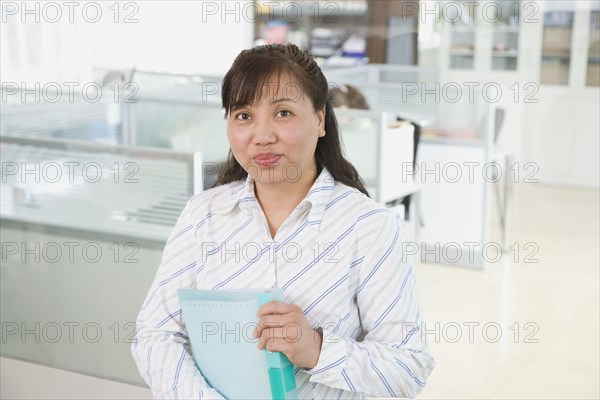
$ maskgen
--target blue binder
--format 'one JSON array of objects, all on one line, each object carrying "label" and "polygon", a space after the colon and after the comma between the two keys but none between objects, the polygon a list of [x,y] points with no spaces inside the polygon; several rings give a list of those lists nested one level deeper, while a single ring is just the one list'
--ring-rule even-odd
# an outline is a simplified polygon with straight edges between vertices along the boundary
[{"label": "blue binder", "polygon": [[284,300],[283,293],[279,290],[248,289],[240,290],[211,290],[179,289],[178,294],[192,349],[193,357],[197,366],[208,383],[227,399],[276,399],[297,400],[297,394],[293,365],[283,353],[256,349],[258,339],[253,338],[252,333],[258,322],[257,311],[264,304],[272,300]]}]

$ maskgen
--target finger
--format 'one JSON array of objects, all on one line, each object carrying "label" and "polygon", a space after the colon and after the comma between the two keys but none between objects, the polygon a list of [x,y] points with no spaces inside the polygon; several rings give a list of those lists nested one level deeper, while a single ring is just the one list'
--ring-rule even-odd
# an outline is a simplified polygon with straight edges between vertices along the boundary
[{"label": "finger", "polygon": [[272,352],[281,352],[285,354],[286,356],[288,355],[289,345],[285,340],[281,339],[275,339],[275,340],[267,342],[266,345],[266,350]]},{"label": "finger", "polygon": [[265,316],[259,319],[258,323],[253,332],[253,338],[257,338],[261,336],[264,329],[283,326],[285,324],[279,321],[280,317],[277,315],[268,315],[270,316]]},{"label": "finger", "polygon": [[258,317],[262,317],[263,315],[276,314],[284,314],[300,310],[300,308],[293,304],[284,302],[276,301],[270,301],[259,308],[258,313],[257,312]]},{"label": "finger", "polygon": [[276,351],[282,352],[287,355],[290,348],[290,344],[284,339],[280,337],[274,337],[272,336],[261,342],[258,347],[261,351],[264,349],[271,352],[278,352]]},{"label": "finger", "polygon": [[271,328],[265,328],[262,332],[262,334],[257,345],[257,347],[261,349],[265,347],[266,344],[278,340],[282,340],[288,343],[295,343],[299,341],[302,335],[302,331],[299,325],[295,324],[288,324],[281,327]]},{"label": "finger", "polygon": [[[257,347],[261,349],[265,347],[269,343],[276,341],[294,342],[298,340],[297,339],[296,330],[291,330],[293,331],[292,335],[289,334],[288,329],[279,327],[275,328],[270,328],[264,329],[262,334],[257,345]],[[291,338],[287,337],[291,335]]]},{"label": "finger", "polygon": [[271,314],[265,315],[259,318],[258,324],[262,329],[266,328],[275,327],[280,327],[292,323],[299,323],[298,319],[292,312],[287,314]]},{"label": "finger", "polygon": [[254,338],[260,338],[265,329],[280,329],[283,333],[282,337],[284,337],[292,342],[298,341],[303,331],[301,323],[294,318],[287,318],[276,315],[271,315],[260,318],[258,328],[255,329]]},{"label": "finger", "polygon": [[267,329],[263,329],[263,330],[258,343],[257,346],[259,349],[263,349],[266,347],[267,343],[271,342],[282,336],[282,332],[277,330],[281,328],[265,328]]}]

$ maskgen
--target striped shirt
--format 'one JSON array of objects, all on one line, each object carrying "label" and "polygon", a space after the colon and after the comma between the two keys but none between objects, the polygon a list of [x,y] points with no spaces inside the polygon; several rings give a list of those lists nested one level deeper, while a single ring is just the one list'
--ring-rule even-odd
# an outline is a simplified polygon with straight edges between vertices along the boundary
[{"label": "striped shirt", "polygon": [[287,301],[301,307],[310,324],[323,329],[323,343],[317,365],[310,370],[294,368],[299,399],[355,399],[367,396],[386,397],[414,397],[421,391],[434,364],[422,332],[416,281],[412,261],[404,255],[402,244],[407,241],[402,221],[398,215],[354,189],[335,181],[325,167],[302,202],[293,211],[272,238],[264,214],[254,194],[253,178],[216,187],[191,198],[184,209],[166,244],[161,264],[138,317],[138,331],[131,350],[140,372],[157,398],[223,398],[204,379],[194,363],[177,295],[177,288],[221,289],[244,288],[281,288]]}]

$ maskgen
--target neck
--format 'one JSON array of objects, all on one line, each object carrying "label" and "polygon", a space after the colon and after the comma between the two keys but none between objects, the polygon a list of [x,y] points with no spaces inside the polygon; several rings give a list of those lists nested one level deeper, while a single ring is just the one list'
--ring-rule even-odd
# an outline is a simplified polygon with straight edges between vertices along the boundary
[{"label": "neck", "polygon": [[264,183],[255,181],[255,194],[260,205],[265,211],[274,209],[285,210],[291,210],[297,206],[305,197],[316,179],[315,175],[309,175],[306,179],[302,179],[297,182]]}]

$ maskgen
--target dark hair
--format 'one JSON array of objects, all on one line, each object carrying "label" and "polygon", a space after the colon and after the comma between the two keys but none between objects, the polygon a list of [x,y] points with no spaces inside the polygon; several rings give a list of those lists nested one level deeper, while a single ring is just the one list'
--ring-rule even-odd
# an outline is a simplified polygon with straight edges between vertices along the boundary
[{"label": "dark hair", "polygon": [[122,71],[112,70],[108,72],[107,73],[104,77],[101,84],[102,88],[108,87],[111,84],[115,82],[124,82],[125,80],[125,75]]},{"label": "dark hair", "polygon": [[[325,135],[318,139],[315,152],[317,177],[325,166],[336,181],[355,188],[368,196],[368,193],[360,176],[352,164],[343,157],[338,126],[329,95],[327,81],[321,70],[310,54],[293,44],[270,44],[256,47],[242,51],[236,58],[222,81],[222,102],[226,118],[234,108],[254,103],[262,94],[262,89],[268,84],[267,80],[276,77],[278,81],[282,74],[288,73],[296,79],[303,93],[311,99],[315,112],[325,108]],[[221,166],[215,186],[246,179],[247,173],[237,161],[230,149],[226,162]]]},{"label": "dark hair", "polygon": [[368,110],[369,106],[367,101],[363,94],[357,88],[352,85],[348,84],[341,84],[332,89],[332,95],[331,93],[333,107],[338,107],[345,106],[352,109],[361,109]]}]

